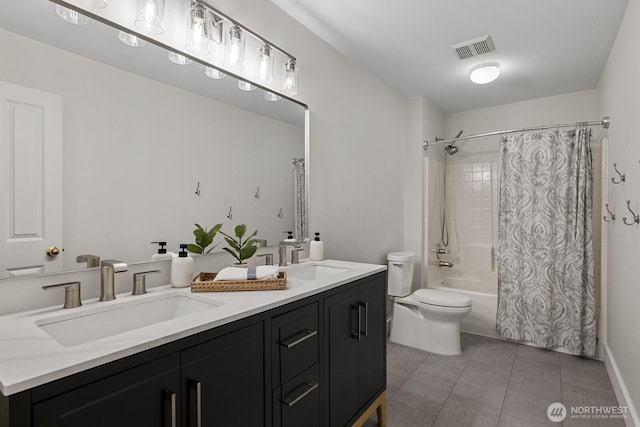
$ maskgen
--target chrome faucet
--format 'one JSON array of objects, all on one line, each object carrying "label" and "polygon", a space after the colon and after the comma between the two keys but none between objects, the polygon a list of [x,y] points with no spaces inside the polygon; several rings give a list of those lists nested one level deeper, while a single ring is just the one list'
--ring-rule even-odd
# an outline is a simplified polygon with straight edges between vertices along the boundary
[{"label": "chrome faucet", "polygon": [[101,289],[99,301],[109,301],[115,299],[114,282],[114,273],[125,272],[129,269],[128,268],[127,264],[121,261],[113,260],[103,260],[101,263]]},{"label": "chrome faucet", "polygon": [[439,261],[438,266],[441,267],[446,267],[451,268],[455,265],[451,262]]},{"label": "chrome faucet", "polygon": [[295,248],[300,248],[301,246],[300,242],[294,241],[280,241],[279,244],[279,248],[278,252],[279,256],[279,261],[278,265],[281,266],[286,266],[287,264],[287,260],[286,247],[288,246],[292,246]]}]

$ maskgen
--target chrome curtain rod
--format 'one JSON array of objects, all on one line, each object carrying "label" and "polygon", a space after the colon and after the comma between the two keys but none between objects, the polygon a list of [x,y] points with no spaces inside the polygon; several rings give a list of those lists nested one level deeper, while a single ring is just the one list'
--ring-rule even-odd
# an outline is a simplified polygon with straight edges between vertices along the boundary
[{"label": "chrome curtain rod", "polygon": [[433,142],[423,141],[423,149],[425,150],[433,145],[447,143],[451,143],[455,141],[459,141],[483,137],[513,133],[548,129],[553,128],[571,127],[580,125],[593,126],[601,126],[606,129],[608,129],[610,124],[610,116],[605,116],[601,121],[581,122],[562,124],[548,125],[524,128],[507,130],[504,130],[465,136],[461,136],[456,138],[444,139],[438,139]]}]

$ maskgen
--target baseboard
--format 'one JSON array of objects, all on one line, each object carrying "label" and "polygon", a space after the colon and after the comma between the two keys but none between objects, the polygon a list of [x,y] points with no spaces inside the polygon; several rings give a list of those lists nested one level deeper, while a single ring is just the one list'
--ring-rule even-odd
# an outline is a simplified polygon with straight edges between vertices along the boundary
[{"label": "baseboard", "polygon": [[638,416],[638,413],[631,400],[625,384],[609,346],[605,344],[604,346],[605,354],[604,361],[606,369],[610,379],[617,399],[620,406],[628,406],[628,417],[624,419],[626,427],[640,427],[640,420]]}]

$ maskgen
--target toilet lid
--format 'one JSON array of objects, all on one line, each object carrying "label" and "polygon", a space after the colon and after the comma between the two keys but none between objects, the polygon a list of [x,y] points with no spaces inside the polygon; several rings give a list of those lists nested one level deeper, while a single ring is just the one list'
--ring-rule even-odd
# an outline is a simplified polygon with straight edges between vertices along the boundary
[{"label": "toilet lid", "polygon": [[471,302],[470,298],[457,293],[444,291],[435,289],[419,289],[414,292],[414,294],[420,302],[428,304],[449,307],[467,307],[471,306]]}]

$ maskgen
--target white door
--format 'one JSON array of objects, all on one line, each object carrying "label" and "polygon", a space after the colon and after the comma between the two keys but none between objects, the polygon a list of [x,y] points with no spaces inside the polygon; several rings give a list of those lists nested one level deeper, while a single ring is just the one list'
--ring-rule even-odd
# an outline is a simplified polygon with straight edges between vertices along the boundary
[{"label": "white door", "polygon": [[[0,278],[4,278],[61,271],[63,265],[62,248],[62,97],[56,95],[0,81]],[[47,255],[47,249],[56,247],[59,253],[54,249]]]}]

